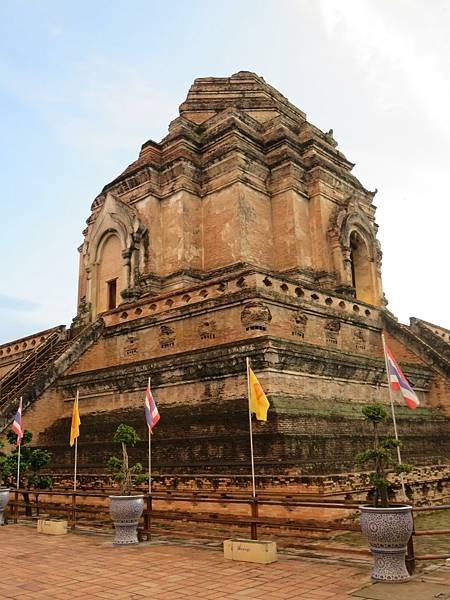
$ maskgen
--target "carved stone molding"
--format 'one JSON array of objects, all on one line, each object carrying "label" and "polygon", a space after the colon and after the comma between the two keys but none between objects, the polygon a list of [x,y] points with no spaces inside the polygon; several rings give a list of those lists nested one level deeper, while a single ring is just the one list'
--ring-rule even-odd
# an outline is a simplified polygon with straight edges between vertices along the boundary
[{"label": "carved stone molding", "polygon": [[174,347],[175,343],[176,334],[174,329],[167,325],[161,325],[159,331],[159,340],[161,348],[170,348]]},{"label": "carved stone molding", "polygon": [[339,319],[329,319],[324,326],[326,342],[332,345],[337,345],[338,338],[341,328],[341,324]]},{"label": "carved stone molding", "polygon": [[308,320],[307,316],[300,310],[291,315],[292,326],[291,331],[292,335],[297,337],[304,338],[306,328]]},{"label": "carved stone molding", "polygon": [[266,331],[272,319],[271,313],[267,305],[262,302],[256,301],[247,304],[241,313],[241,322],[247,331],[256,330]]},{"label": "carved stone molding", "polygon": [[211,339],[215,339],[216,335],[216,321],[213,319],[206,319],[200,323],[198,327],[198,332],[200,339],[204,340]]},{"label": "carved stone molding", "polygon": [[355,349],[361,351],[366,349],[366,334],[360,329],[354,329],[353,332],[353,342]]},{"label": "carved stone molding", "polygon": [[91,310],[91,304],[86,301],[86,297],[84,296],[80,299],[77,310],[77,315],[73,318],[72,322],[71,327],[74,331],[78,330],[84,327],[89,323]]},{"label": "carved stone molding", "polygon": [[131,330],[126,336],[123,353],[125,357],[136,356],[139,352],[138,344],[137,343],[138,339],[135,333],[134,334]]},{"label": "carved stone molding", "polygon": [[121,291],[120,294],[123,300],[128,303],[136,300],[140,297],[141,293],[141,290],[139,286],[135,286],[133,287],[129,287],[124,290]]}]

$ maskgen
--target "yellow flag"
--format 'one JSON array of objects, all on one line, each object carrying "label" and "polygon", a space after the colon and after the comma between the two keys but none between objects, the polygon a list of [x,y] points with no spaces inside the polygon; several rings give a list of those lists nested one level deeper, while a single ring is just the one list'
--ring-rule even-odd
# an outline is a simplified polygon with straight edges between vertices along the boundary
[{"label": "yellow flag", "polygon": [[249,370],[249,381],[250,397],[249,401],[251,413],[255,413],[257,420],[267,421],[267,412],[269,408],[269,402],[256,376],[250,367]]},{"label": "yellow flag", "polygon": [[78,403],[78,391],[77,396],[74,402],[72,416],[70,436],[70,445],[71,447],[75,444],[75,440],[79,435],[79,427],[81,423],[79,414]]}]

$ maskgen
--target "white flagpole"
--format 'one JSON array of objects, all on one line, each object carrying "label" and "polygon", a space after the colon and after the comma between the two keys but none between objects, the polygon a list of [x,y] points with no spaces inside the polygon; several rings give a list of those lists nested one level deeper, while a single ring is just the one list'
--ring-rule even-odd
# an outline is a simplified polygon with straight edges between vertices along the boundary
[{"label": "white flagpole", "polygon": [[[20,484],[20,473],[21,451],[21,444],[22,438],[20,438],[20,441],[18,447],[18,457],[17,470],[17,474],[16,489],[19,490]],[[20,398],[20,427],[22,428],[22,395]],[[23,430],[22,429],[22,434],[23,434]]]},{"label": "white flagpole", "polygon": [[253,439],[252,432],[251,406],[250,405],[250,361],[248,357],[246,357],[247,377],[248,404],[249,420],[250,443],[251,457],[252,482],[252,489],[253,497],[257,497],[256,496],[255,475],[254,462]]},{"label": "white flagpole", "polygon": [[[151,493],[151,426],[148,426],[148,472],[149,476],[148,483],[148,490],[149,496]],[[151,393],[150,383],[151,385],[151,379],[149,376],[148,381],[148,389]],[[150,408],[150,419],[152,419],[151,410],[151,405]]]},{"label": "white flagpole", "polygon": [[[75,439],[74,461],[74,481],[73,488],[74,492],[76,492],[77,484],[77,449],[78,435]],[[79,407],[78,403],[79,397],[79,390],[77,387],[76,399],[77,409],[79,415]]]},{"label": "white flagpole", "polygon": [[16,489],[19,490],[20,474],[20,469],[21,451],[21,443],[19,443],[18,450],[18,457],[17,472],[17,476]]},{"label": "white flagpole", "polygon": [[74,471],[74,482],[73,486],[74,492],[76,492],[77,484],[77,442],[78,438],[76,438],[75,441],[75,452]]},{"label": "white flagpole", "polygon": [[[395,437],[396,441],[399,442],[395,412],[392,393],[391,386],[390,375],[387,357],[385,340],[383,332],[381,335],[382,338],[383,350],[385,361],[385,366],[387,378],[389,395],[392,415]],[[400,474],[401,483],[404,500],[407,501],[404,481],[402,472]],[[400,466],[402,463],[400,448],[401,447],[397,446],[397,450],[398,462]]]}]

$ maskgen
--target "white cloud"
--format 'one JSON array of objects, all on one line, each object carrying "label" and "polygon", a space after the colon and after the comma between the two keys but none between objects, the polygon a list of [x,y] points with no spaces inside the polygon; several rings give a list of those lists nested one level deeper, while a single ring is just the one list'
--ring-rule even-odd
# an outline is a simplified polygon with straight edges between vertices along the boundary
[{"label": "white cloud", "polygon": [[[189,52],[199,76],[215,75],[211,65],[219,65],[222,74],[253,67],[257,56],[259,73],[285,93],[321,127],[333,127],[344,152],[357,163],[355,173],[367,187],[380,189],[375,201],[384,253],[384,285],[393,310],[404,321],[410,314],[450,326],[447,299],[449,294],[447,229],[449,220],[446,174],[449,160],[450,122],[447,118],[450,95],[450,71],[449,2],[441,0],[425,3],[421,0],[298,0],[280,3],[279,23],[274,17],[270,53],[262,30],[260,47],[255,37],[236,33],[231,60],[221,39],[204,59],[202,45],[193,40]],[[150,46],[135,56],[124,48],[118,63],[101,54],[88,56],[76,63],[63,60],[65,69],[58,73],[31,68],[26,60],[15,66],[16,55],[0,59],[0,86],[19,104],[36,113],[49,134],[61,142],[51,147],[65,157],[76,152],[77,174],[67,173],[65,183],[57,190],[61,222],[49,237],[61,246],[59,235],[74,236],[73,253],[82,227],[73,223],[60,235],[68,203],[79,203],[81,212],[87,216],[92,195],[136,158],[140,145],[150,137],[157,140],[166,134],[168,123],[177,116],[177,107],[187,90],[172,96],[170,76],[179,82],[189,67],[184,60],[176,60],[178,68],[161,80],[162,69],[152,69],[152,60],[161,61],[169,70],[171,58],[160,50],[153,56]],[[50,248],[40,264],[52,264],[64,286],[57,297],[48,298],[48,284],[41,275],[31,286],[48,307],[38,318],[60,320],[57,315],[63,306],[71,316],[76,293],[68,288],[76,285],[76,276],[67,273],[67,256],[59,252],[59,264],[54,260],[55,252]],[[21,274],[14,281],[14,293],[22,296],[29,279]],[[48,35],[65,35],[57,23]],[[84,52],[71,48],[70,57]],[[174,39],[174,52],[182,52]]]},{"label": "white cloud", "polygon": [[[447,298],[450,293],[450,284],[447,276],[449,253],[447,232],[450,214],[446,191],[450,141],[450,121],[446,118],[450,101],[450,43],[445,22],[449,22],[449,4],[439,0],[426,4],[410,0],[385,1],[357,0],[336,1],[319,0],[325,33],[338,53],[345,53],[348,69],[357,73],[358,86],[367,90],[367,104],[353,108],[362,122],[365,112],[370,120],[364,132],[356,132],[352,141],[358,163],[355,173],[366,185],[369,178],[381,190],[375,200],[384,256],[383,267],[384,285],[392,310],[404,321],[414,315],[450,327]],[[356,114],[340,115],[341,120],[351,120]],[[360,90],[355,86],[351,91],[357,98]]]},{"label": "white cloud", "polygon": [[450,39],[442,20],[449,17],[449,5],[439,0],[427,4],[425,11],[423,2],[399,0],[393,2],[366,0],[347,0],[343,3],[332,0],[319,0],[326,32],[352,49],[354,59],[359,64],[366,83],[370,88],[373,100],[377,102],[381,111],[397,110],[410,112],[415,108],[420,111],[420,118],[426,119],[439,132],[445,130],[446,135],[450,133],[450,121],[441,117],[447,113],[450,96]]}]

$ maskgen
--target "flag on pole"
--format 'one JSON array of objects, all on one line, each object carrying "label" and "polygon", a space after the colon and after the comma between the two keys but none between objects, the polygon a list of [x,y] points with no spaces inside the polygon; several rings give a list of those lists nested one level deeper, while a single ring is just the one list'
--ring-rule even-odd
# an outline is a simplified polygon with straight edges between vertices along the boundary
[{"label": "flag on pole", "polygon": [[420,401],[404,375],[394,357],[386,344],[385,346],[386,360],[390,385],[391,389],[395,391],[400,391],[403,397],[405,404],[411,409],[415,409],[420,405]]},{"label": "flag on pole", "polygon": [[12,431],[17,434],[17,441],[15,445],[20,446],[24,434],[22,426],[22,399],[21,397],[18,409],[16,413],[12,427]]},{"label": "flag on pole", "polygon": [[248,370],[249,374],[249,396],[250,413],[255,413],[256,420],[267,421],[267,414],[270,404],[256,376],[250,367]]},{"label": "flag on pole", "polygon": [[160,419],[160,415],[151,391],[149,381],[145,394],[145,400],[144,404],[146,421],[150,432],[151,432]]},{"label": "flag on pole", "polygon": [[77,395],[74,402],[72,415],[70,435],[70,444],[71,448],[74,445],[75,441],[79,436],[79,427],[81,423],[79,414],[78,399],[78,390]]}]

